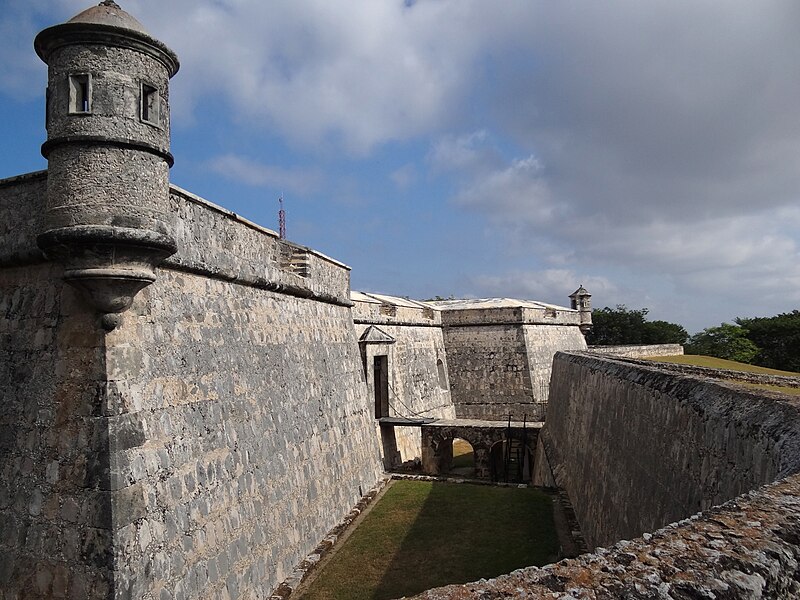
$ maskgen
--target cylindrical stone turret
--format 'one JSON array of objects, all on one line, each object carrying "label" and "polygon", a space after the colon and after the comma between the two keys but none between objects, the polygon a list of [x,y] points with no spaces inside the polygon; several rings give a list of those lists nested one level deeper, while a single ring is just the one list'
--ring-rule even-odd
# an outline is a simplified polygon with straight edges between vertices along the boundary
[{"label": "cylindrical stone turret", "polygon": [[[155,265],[176,250],[169,212],[170,127],[168,81],[180,67],[175,53],[147,33],[139,22],[111,0],[107,0],[76,15],[66,23],[43,30],[35,39],[36,54],[48,65],[47,138],[41,151],[48,160],[47,208],[39,244],[47,256],[65,264],[64,279],[82,290],[96,309],[107,316],[127,310],[136,293],[155,279]],[[119,321],[112,316],[104,318],[104,325],[111,328]]]}]

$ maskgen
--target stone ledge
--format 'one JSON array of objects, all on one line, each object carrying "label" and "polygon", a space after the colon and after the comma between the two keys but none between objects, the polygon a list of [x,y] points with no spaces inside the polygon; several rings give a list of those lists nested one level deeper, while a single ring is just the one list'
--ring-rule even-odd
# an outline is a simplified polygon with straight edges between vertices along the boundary
[{"label": "stone ledge", "polygon": [[656,360],[638,360],[634,358],[618,357],[619,360],[632,364],[647,366],[656,366],[661,369],[688,375],[700,376],[729,381],[740,382],[796,388],[800,388],[800,376],[787,376],[766,374],[726,369],[721,369],[667,362],[660,362]]}]

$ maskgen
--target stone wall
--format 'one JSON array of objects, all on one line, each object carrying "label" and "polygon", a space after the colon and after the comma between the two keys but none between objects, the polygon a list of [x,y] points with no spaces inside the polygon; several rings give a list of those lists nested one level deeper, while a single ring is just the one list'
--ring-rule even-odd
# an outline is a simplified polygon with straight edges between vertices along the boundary
[{"label": "stone wall", "polygon": [[106,598],[113,585],[113,557],[110,543],[112,514],[107,476],[108,442],[105,403],[105,339],[96,326],[96,317],[87,310],[74,290],[61,284],[61,268],[45,262],[35,242],[44,208],[47,173],[39,172],[0,182],[0,408],[0,597],[60,598]]},{"label": "stone wall", "polygon": [[628,345],[606,346],[589,346],[588,350],[593,353],[607,356],[620,357],[639,358],[665,356],[676,356],[684,354],[683,346],[679,344],[653,344],[649,345]]},{"label": "stone wall", "polygon": [[42,253],[36,245],[36,237],[42,230],[42,219],[44,212],[47,181],[47,171],[40,171],[0,181],[0,266],[18,266],[30,263],[38,263],[44,260]]},{"label": "stone wall", "polygon": [[458,418],[504,420],[512,413],[512,420],[521,420],[523,412],[539,417],[540,408],[534,401],[541,405],[545,398],[534,398],[534,387],[531,379],[525,333],[521,326],[509,325],[491,325],[471,327],[448,327],[443,331],[448,354],[449,376],[452,396]]},{"label": "stone wall", "polygon": [[[555,359],[547,421],[540,435],[536,461],[538,483],[554,483],[567,489],[586,537],[593,543],[614,546],[540,568],[530,567],[497,578],[433,589],[414,597],[419,600],[477,600],[487,598],[723,598],[734,600],[800,598],[800,446],[800,398],[685,376],[670,369],[583,354],[558,354]],[[540,469],[548,458],[553,471]]]},{"label": "stone wall", "polygon": [[170,199],[180,251],[159,269],[157,281],[140,293],[115,330],[105,333],[77,293],[61,284],[59,267],[43,262],[35,243],[35,227],[27,227],[43,210],[44,179],[36,175],[0,184],[0,228],[0,233],[0,386],[3,410],[0,414],[0,597],[181,598],[262,597],[279,584],[381,476],[380,454],[352,322],[347,268],[316,252],[278,240],[276,235],[174,187]]},{"label": "stone wall", "polygon": [[[0,267],[0,455],[0,598],[106,598],[113,585],[113,556],[111,548],[112,511],[107,476],[108,447],[107,418],[104,412],[104,336],[96,329],[94,316],[86,310],[74,290],[59,285],[60,269],[47,263]],[[8,206],[0,190],[0,205]]]},{"label": "stone wall", "polygon": [[[363,366],[369,395],[369,406],[375,406],[374,357],[380,355],[388,356],[389,378],[388,385],[390,417],[451,419],[455,417],[447,376],[447,362],[439,312],[421,304],[392,297],[354,293],[353,315],[356,335],[360,340]],[[394,458],[386,456],[387,464],[394,465],[421,457],[421,435],[419,427],[393,426],[391,431],[384,426],[379,433],[384,439],[384,448],[387,453],[397,452]],[[380,334],[369,340],[362,339],[370,327],[374,327],[394,341],[380,344]]]},{"label": "stone wall", "polygon": [[667,370],[584,354],[556,354],[546,425],[541,437],[557,484],[569,492],[585,538],[592,545],[606,545],[623,538],[630,538],[722,503],[745,492],[800,471],[800,399],[701,378],[683,376]]},{"label": "stone wall", "polygon": [[447,350],[452,396],[458,418],[506,420],[512,414],[512,420],[544,421],[548,397],[548,389],[553,355],[558,351],[585,349],[585,341],[577,326],[509,323],[447,326],[443,330]]}]

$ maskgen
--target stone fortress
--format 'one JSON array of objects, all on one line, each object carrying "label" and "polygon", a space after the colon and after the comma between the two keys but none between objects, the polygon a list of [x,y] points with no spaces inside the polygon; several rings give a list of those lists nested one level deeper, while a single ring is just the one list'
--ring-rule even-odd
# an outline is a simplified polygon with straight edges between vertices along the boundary
[{"label": "stone fortress", "polygon": [[[800,598],[800,410],[796,397],[739,385],[732,374],[646,363],[624,356],[588,353],[581,331],[590,324],[589,293],[579,288],[569,308],[508,299],[425,302],[350,291],[348,268],[170,184],[169,81],[180,68],[176,55],[112,1],[108,0],[38,34],[34,50],[48,66],[46,170],[0,181],[0,599],[81,598],[110,599],[268,598],[386,476],[385,469],[419,457],[428,470],[447,469],[447,446],[461,430],[484,431],[474,445],[476,463],[491,464],[491,429],[531,422],[529,471],[534,483],[561,488],[572,500],[582,533],[592,547],[637,538],[541,569],[530,568],[490,581],[426,592],[425,598]],[[800,387],[789,377],[780,384]]]}]

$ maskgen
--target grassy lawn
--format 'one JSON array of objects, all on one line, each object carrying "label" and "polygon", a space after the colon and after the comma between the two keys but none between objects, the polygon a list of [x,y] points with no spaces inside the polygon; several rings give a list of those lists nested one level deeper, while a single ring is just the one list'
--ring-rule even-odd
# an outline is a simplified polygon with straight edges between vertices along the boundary
[{"label": "grassy lawn", "polygon": [[719,369],[723,369],[772,375],[777,375],[799,377],[800,373],[777,370],[718,358],[699,355],[680,355],[678,356],[667,356],[649,357],[645,359],[656,362],[665,362],[683,364],[705,367]]},{"label": "grassy lawn", "polygon": [[391,599],[415,594],[430,588],[452,583],[462,583],[495,576],[525,566],[546,564],[557,559],[558,543],[553,521],[551,497],[537,490],[473,485],[407,481],[396,481],[337,552],[301,598],[305,600],[372,600]]},{"label": "grassy lawn", "polygon": [[[798,377],[799,373],[783,371],[712,357],[699,355],[681,355],[679,356],[655,357],[649,357],[646,359],[654,362],[666,362],[729,370],[755,373],[760,374],[789,376]],[[738,382],[738,383],[745,386],[782,392],[787,394],[800,395],[800,388],[796,388],[744,382]]]}]

